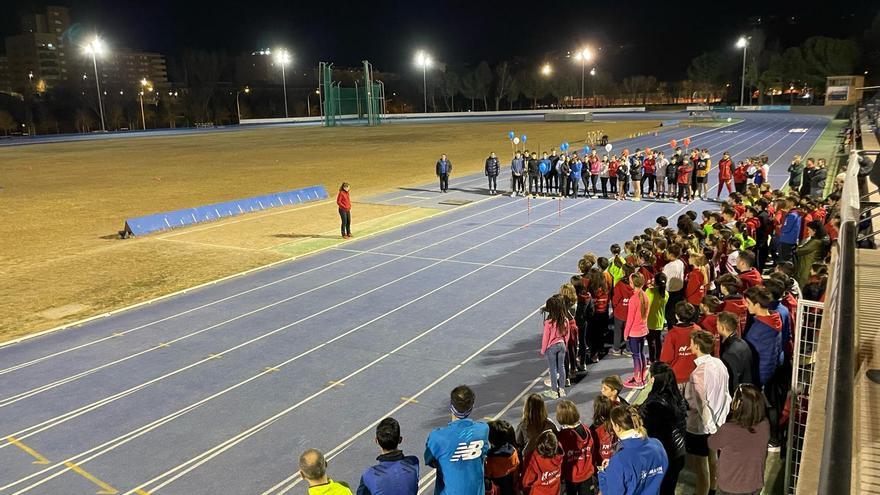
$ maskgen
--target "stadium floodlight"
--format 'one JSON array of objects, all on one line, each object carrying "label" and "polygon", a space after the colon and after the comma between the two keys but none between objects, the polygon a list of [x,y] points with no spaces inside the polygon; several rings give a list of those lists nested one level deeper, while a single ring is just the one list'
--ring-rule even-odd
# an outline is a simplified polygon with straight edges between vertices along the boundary
[{"label": "stadium floodlight", "polygon": [[741,99],[740,106],[744,105],[745,83],[746,57],[747,50],[749,37],[742,36],[737,40],[736,47],[738,48],[742,48],[743,50],[742,80],[741,83]]},{"label": "stadium floodlight", "polygon": [[[281,67],[283,92],[284,98],[285,118],[289,117],[287,97],[285,67],[291,63],[292,58],[288,50],[282,48],[274,51],[275,62]],[[268,49],[266,53],[270,53]]]},{"label": "stadium floodlight", "polygon": [[140,82],[141,86],[141,90],[139,93],[140,106],[142,115],[142,124],[143,130],[146,130],[144,104],[143,98],[146,91],[151,93],[153,90],[152,84],[144,77]]},{"label": "stadium floodlight", "polygon": [[540,70],[541,74],[545,76],[549,76],[551,75],[553,70],[551,65],[549,63],[545,63],[541,68]]},{"label": "stadium floodlight", "polygon": [[250,89],[250,88],[246,86],[246,87],[236,92],[236,103],[237,115],[239,124],[241,124],[241,112],[240,108],[239,97],[241,93],[249,94],[251,90]]},{"label": "stadium floodlight", "polygon": [[574,59],[580,61],[582,66],[581,96],[581,108],[584,108],[585,104],[584,94],[585,76],[586,71],[585,70],[586,63],[592,61],[594,56],[592,50],[588,47],[583,47],[576,52]]},{"label": "stadium floodlight", "polygon": [[106,132],[105,120],[104,116],[100,85],[100,78],[98,74],[97,64],[96,60],[98,56],[104,55],[107,51],[105,44],[98,36],[96,36],[88,42],[82,47],[85,54],[90,55],[93,61],[94,73],[95,71],[96,88],[98,99],[99,112],[101,120],[102,131]]},{"label": "stadium floodlight", "polygon": [[423,82],[424,104],[424,112],[427,113],[427,96],[426,73],[427,68],[431,67],[433,62],[431,56],[423,50],[416,52],[415,61],[416,66],[421,68],[423,72]]}]

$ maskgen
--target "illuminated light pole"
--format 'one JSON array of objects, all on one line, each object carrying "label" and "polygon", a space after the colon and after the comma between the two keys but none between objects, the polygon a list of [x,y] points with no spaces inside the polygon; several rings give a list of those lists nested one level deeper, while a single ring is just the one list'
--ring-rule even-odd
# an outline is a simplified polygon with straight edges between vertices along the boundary
[{"label": "illuminated light pole", "polygon": [[246,87],[242,90],[240,90],[236,92],[236,103],[237,115],[239,124],[241,124],[241,113],[239,99],[240,94],[243,92],[246,94],[250,93],[250,87]]},{"label": "illuminated light pole", "polygon": [[291,57],[289,53],[286,49],[276,50],[275,60],[281,67],[283,91],[284,99],[285,117],[289,118],[286,85],[285,66],[291,62]]},{"label": "illuminated light pole", "polygon": [[590,72],[591,78],[591,82],[593,97],[593,103],[594,107],[598,107],[597,99],[596,96],[595,81],[594,77],[595,77],[597,72],[595,68],[592,68]]},{"label": "illuminated light pole", "polygon": [[432,60],[429,54],[423,51],[419,51],[416,55],[415,62],[417,66],[422,68],[423,74],[423,82],[424,104],[424,112],[427,113],[427,96],[426,73],[427,68],[432,65]]},{"label": "illuminated light pole", "polygon": [[738,39],[736,46],[738,48],[742,48],[743,50],[742,80],[741,83],[741,97],[740,106],[744,106],[745,82],[746,57],[748,42],[748,38],[743,36]]},{"label": "illuminated light pole", "polygon": [[[588,47],[584,47],[576,52],[575,56],[575,60],[580,61],[582,66],[581,96],[581,108],[584,108],[584,98],[585,76],[586,71],[585,70],[586,63],[592,61],[594,56],[592,50]],[[591,75],[593,72],[591,70]]]},{"label": "illuminated light pole", "polygon": [[102,131],[106,132],[106,128],[101,95],[100,84],[96,60],[97,56],[102,55],[106,52],[106,48],[102,40],[96,36],[83,47],[84,52],[92,57],[95,75],[99,109]]},{"label": "illuminated light pole", "polygon": [[142,116],[142,124],[143,130],[146,130],[145,118],[144,103],[144,95],[145,91],[153,92],[152,84],[144,78],[140,82],[141,86],[141,90],[139,93],[140,104]]},{"label": "illuminated light pole", "polygon": [[[308,116],[311,116],[310,101],[311,92],[307,92],[307,106]],[[319,108],[320,106],[320,91],[321,90],[317,89],[313,92],[319,96]]]}]

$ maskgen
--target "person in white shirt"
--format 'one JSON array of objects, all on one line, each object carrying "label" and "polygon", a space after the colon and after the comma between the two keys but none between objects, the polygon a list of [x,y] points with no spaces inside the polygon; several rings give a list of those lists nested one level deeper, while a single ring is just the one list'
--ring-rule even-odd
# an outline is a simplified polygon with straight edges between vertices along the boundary
[{"label": "person in white shirt", "polygon": [[669,296],[665,311],[667,323],[665,327],[670,328],[675,324],[675,305],[684,298],[685,266],[683,260],[681,260],[682,252],[680,246],[673,244],[668,247],[666,254],[667,262],[662,269],[667,278],[667,289]]},{"label": "person in white shirt", "polygon": [[666,158],[664,153],[660,152],[658,155],[655,166],[656,170],[657,184],[658,197],[662,199],[666,197],[666,174],[670,161]]},{"label": "person in white shirt", "polygon": [[711,451],[708,446],[708,436],[714,434],[725,421],[729,412],[731,400],[728,385],[729,375],[726,367],[721,360],[711,355],[714,345],[714,335],[703,330],[695,330],[691,335],[691,351],[696,356],[695,363],[696,367],[690,377],[685,389],[685,398],[689,405],[686,426],[686,437],[687,467],[697,475],[695,494],[700,495],[707,495],[713,488],[716,479],[717,459],[717,452]]}]

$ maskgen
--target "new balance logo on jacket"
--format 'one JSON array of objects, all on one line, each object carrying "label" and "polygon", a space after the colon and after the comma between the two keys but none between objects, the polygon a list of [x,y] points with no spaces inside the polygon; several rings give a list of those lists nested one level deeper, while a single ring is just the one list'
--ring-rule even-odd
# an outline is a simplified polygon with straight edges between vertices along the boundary
[{"label": "new balance logo on jacket", "polygon": [[458,447],[450,459],[450,462],[464,461],[476,459],[482,457],[484,442],[481,440],[476,440],[469,443],[463,442],[458,444]]}]

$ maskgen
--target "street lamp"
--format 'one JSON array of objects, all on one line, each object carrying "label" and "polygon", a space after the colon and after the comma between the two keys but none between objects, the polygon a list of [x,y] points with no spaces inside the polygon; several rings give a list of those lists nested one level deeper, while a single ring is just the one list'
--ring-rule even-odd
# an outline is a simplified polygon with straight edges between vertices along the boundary
[{"label": "street lamp", "polygon": [[[585,47],[575,52],[575,60],[581,61],[582,69],[581,96],[581,108],[584,108],[584,94],[585,72],[585,67],[586,63],[592,61],[594,56],[592,51],[589,47]],[[593,71],[591,71],[592,76]]]},{"label": "street lamp", "polygon": [[[598,107],[596,96],[595,80],[591,79],[591,84],[593,96],[593,106]],[[596,77],[597,72],[595,68],[592,68],[590,72],[591,78],[594,78],[595,75]]]},{"label": "street lamp", "polygon": [[140,82],[141,86],[141,90],[139,93],[140,104],[142,116],[142,124],[143,130],[146,130],[145,118],[144,103],[144,92],[147,91],[152,92],[153,88],[150,82],[144,78]]},{"label": "street lamp", "polygon": [[282,49],[278,50],[275,50],[275,62],[281,66],[283,91],[284,99],[285,117],[288,118],[289,116],[287,98],[286,85],[285,66],[291,62],[291,57],[289,53],[286,49]]},{"label": "street lamp", "polygon": [[748,42],[748,38],[743,36],[738,39],[736,46],[738,48],[742,48],[743,50],[742,80],[741,83],[741,97],[740,106],[744,105],[745,83],[746,57]]},{"label": "street lamp", "polygon": [[83,47],[84,52],[92,57],[96,81],[96,88],[98,99],[100,117],[101,119],[102,131],[106,132],[105,122],[101,95],[100,84],[96,60],[97,56],[102,55],[106,52],[106,48],[103,42],[99,37],[96,36]]},{"label": "street lamp", "polygon": [[423,51],[419,51],[416,55],[415,62],[417,66],[422,68],[423,72],[423,82],[424,104],[424,112],[427,113],[427,97],[426,74],[426,69],[432,65],[432,60],[429,54]]},{"label": "street lamp", "polygon": [[240,108],[239,97],[242,92],[246,94],[250,94],[250,89],[249,87],[245,87],[245,88],[236,92],[236,103],[237,115],[239,124],[241,124],[241,112]]}]

